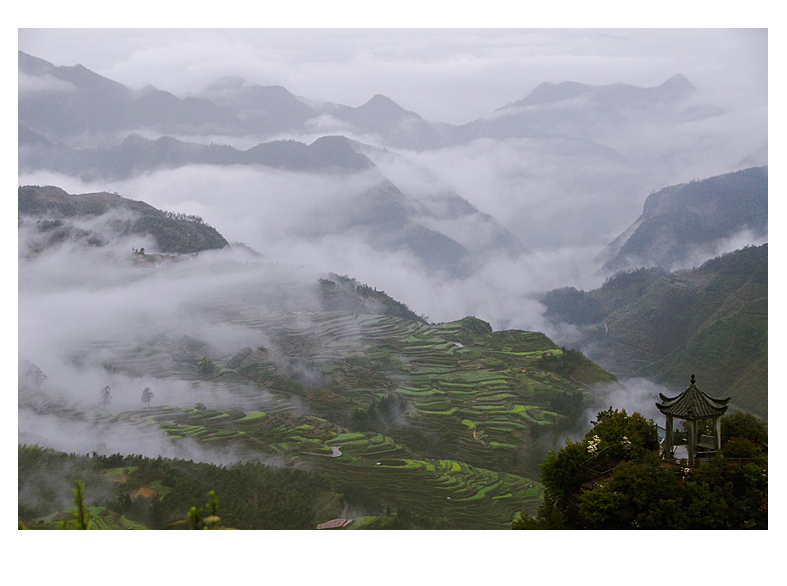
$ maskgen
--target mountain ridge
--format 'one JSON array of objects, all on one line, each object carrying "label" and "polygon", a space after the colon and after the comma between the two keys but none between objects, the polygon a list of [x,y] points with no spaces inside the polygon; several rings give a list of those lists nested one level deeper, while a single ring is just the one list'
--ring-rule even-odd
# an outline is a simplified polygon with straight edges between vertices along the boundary
[{"label": "mountain ridge", "polygon": [[707,261],[699,268],[669,272],[661,268],[640,269],[619,273],[607,280],[601,288],[586,292],[572,287],[550,291],[541,298],[548,319],[577,326],[570,344],[583,350],[589,357],[621,378],[644,377],[678,388],[693,373],[702,377],[704,387],[715,396],[731,396],[735,405],[767,418],[768,392],[768,244],[744,248]]},{"label": "mountain ridge", "polygon": [[695,250],[711,251],[721,241],[732,238],[744,230],[750,230],[754,239],[767,238],[768,222],[768,167],[753,167],[688,183],[666,187],[649,195],[645,201],[641,216],[605,249],[599,258],[604,262],[603,270],[609,273],[632,268],[658,266],[665,268],[681,268],[691,261]]},{"label": "mountain ridge", "polygon": [[54,186],[20,186],[18,190],[18,211],[20,222],[34,222],[38,232],[48,232],[50,236],[49,243],[54,244],[77,234],[90,245],[101,246],[106,242],[102,234],[75,232],[69,224],[69,220],[90,216],[97,217],[115,210],[128,210],[136,216],[130,223],[114,223],[115,235],[151,235],[156,241],[161,253],[190,254],[229,247],[229,243],[213,228],[196,216],[176,215],[159,210],[145,202],[127,199],[115,194],[105,192],[74,195]]}]

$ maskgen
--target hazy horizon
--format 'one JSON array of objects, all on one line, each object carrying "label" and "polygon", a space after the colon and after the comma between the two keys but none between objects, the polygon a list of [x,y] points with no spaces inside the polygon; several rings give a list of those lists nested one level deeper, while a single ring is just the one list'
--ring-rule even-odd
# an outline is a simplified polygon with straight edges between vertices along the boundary
[{"label": "hazy horizon", "polygon": [[738,105],[756,108],[767,106],[767,29],[318,29],[19,29],[19,50],[62,66],[80,65],[137,90],[149,85],[181,96],[195,94],[220,77],[239,76],[259,85],[279,85],[304,98],[360,106],[379,93],[431,121],[461,124],[489,115],[498,108],[523,98],[539,84],[572,81],[594,85],[625,83],[642,87],[656,87],[677,73],[684,75],[703,91]]}]

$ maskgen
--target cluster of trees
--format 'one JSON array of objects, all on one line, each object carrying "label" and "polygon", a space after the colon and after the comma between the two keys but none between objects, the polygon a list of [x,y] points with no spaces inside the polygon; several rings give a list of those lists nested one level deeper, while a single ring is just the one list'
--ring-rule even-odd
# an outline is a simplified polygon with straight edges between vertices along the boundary
[{"label": "cluster of trees", "polygon": [[169,219],[185,221],[193,222],[199,224],[204,224],[203,218],[197,215],[193,215],[189,214],[173,212],[169,211],[165,211],[164,214]]},{"label": "cluster of trees", "polygon": [[561,347],[561,353],[556,355],[545,353],[538,361],[536,365],[539,369],[556,373],[563,377],[568,378],[575,369],[584,365],[587,360],[581,352],[563,347]]},{"label": "cluster of trees", "polygon": [[[103,409],[108,409],[112,401],[111,386],[108,385],[103,387],[99,396],[99,403]],[[155,396],[150,387],[146,387],[142,392],[141,401],[145,403],[148,408],[152,400]]]},{"label": "cluster of trees", "polygon": [[401,425],[403,420],[404,415],[408,407],[407,402],[403,395],[399,394],[389,394],[382,398],[373,400],[368,408],[360,407],[356,408],[350,422],[352,429],[368,431],[387,432],[390,427]]},{"label": "cluster of trees", "polygon": [[513,529],[768,529],[767,503],[767,426],[750,413],[735,413],[721,418],[723,452],[689,469],[685,462],[671,463],[660,460],[657,427],[638,413],[631,414],[611,408],[600,413],[593,426],[580,441],[568,441],[560,450],[550,452],[541,465],[542,479],[545,489],[544,503],[535,517],[519,517],[512,522]]},{"label": "cluster of trees", "polygon": [[[223,466],[177,459],[149,458],[139,455],[67,454],[35,446],[19,446],[18,469],[19,494],[18,513],[20,523],[31,529],[40,527],[55,528],[58,522],[40,521],[58,511],[72,525],[68,496],[77,482],[80,494],[74,493],[81,504],[76,501],[79,518],[73,517],[83,529],[88,524],[87,509],[93,514],[99,506],[152,529],[206,527],[214,522],[208,518],[217,516],[217,502],[221,502],[221,525],[238,529],[311,529],[329,513],[320,509],[320,503],[341,501],[341,495],[333,495],[332,488],[325,479],[307,471],[266,466],[256,461]],[[154,488],[150,496],[139,496],[134,493],[141,487]],[[125,477],[125,482],[113,482],[108,479],[120,470]],[[214,494],[205,505],[205,498],[212,490]],[[182,523],[188,514],[189,523]]]},{"label": "cluster of trees", "polygon": [[337,275],[332,273],[329,279],[319,279],[318,286],[318,293],[324,309],[329,311],[338,310],[353,311],[358,313],[386,315],[408,319],[425,323],[429,320],[424,316],[415,314],[407,305],[392,298],[383,291],[378,290],[365,284],[359,284],[356,280],[346,276]]}]

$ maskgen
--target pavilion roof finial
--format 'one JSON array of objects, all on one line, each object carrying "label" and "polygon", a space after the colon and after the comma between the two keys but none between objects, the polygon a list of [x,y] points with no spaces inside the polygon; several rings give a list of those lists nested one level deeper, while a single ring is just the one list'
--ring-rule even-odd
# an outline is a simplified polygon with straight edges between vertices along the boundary
[{"label": "pavilion roof finial", "polygon": [[696,381],[695,380],[695,375],[693,374],[691,374],[691,378],[690,383],[692,385],[694,385]]}]

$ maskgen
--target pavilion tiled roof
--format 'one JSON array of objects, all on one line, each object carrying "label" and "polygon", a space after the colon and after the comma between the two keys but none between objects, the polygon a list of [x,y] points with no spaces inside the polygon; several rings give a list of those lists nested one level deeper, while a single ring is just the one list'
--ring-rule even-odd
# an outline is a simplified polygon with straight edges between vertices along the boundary
[{"label": "pavilion tiled roof", "polygon": [[678,396],[671,398],[659,393],[662,403],[655,404],[660,412],[680,419],[693,420],[719,417],[726,412],[730,398],[720,399],[711,397],[696,387],[694,374],[692,375],[690,386]]}]

